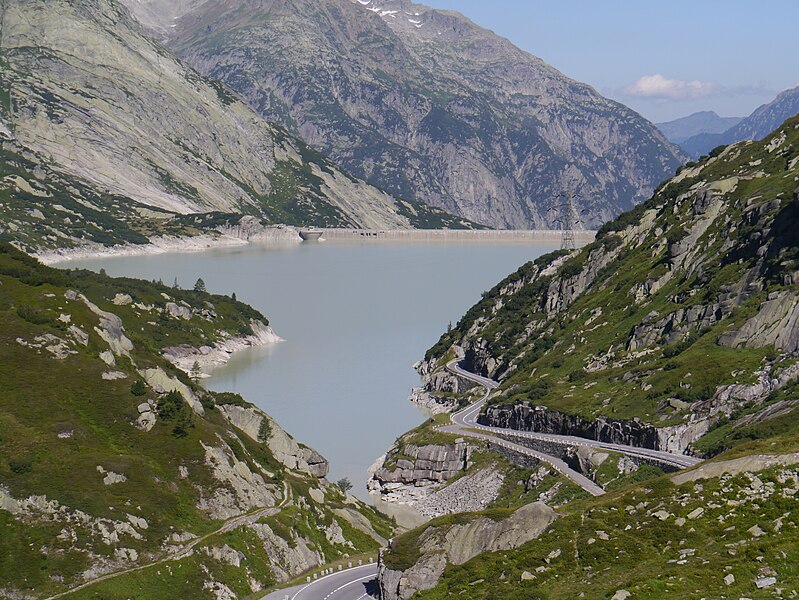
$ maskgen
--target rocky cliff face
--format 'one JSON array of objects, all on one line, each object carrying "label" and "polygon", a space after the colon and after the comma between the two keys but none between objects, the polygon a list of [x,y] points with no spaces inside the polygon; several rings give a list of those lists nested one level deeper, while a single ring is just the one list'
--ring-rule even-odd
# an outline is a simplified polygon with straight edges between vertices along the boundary
[{"label": "rocky cliff face", "polygon": [[480,424],[524,431],[532,431],[582,437],[603,442],[649,448],[659,449],[659,438],[657,429],[650,425],[633,420],[622,420],[599,417],[592,422],[575,415],[569,415],[548,410],[544,407],[531,406],[528,402],[507,407],[497,406],[490,407],[479,419]]},{"label": "rocky cliff face", "polygon": [[[204,79],[148,36],[126,8],[114,0],[25,0],[4,4],[0,10],[0,45],[3,57],[0,67],[0,138],[4,155],[2,172],[8,203],[5,237],[34,248],[74,246],[84,240],[110,245],[121,242],[144,243],[151,235],[175,233],[186,235],[203,226],[230,226],[232,218],[180,217],[187,214],[210,213],[249,214],[271,223],[389,228],[458,225],[460,221],[411,202],[402,202],[346,174],[280,128],[271,126],[220,83]],[[66,185],[51,185],[50,173],[55,171]],[[169,2],[175,11],[184,4]]]},{"label": "rocky cliff face", "polygon": [[400,503],[414,505],[423,500],[448,481],[458,476],[468,469],[470,465],[471,446],[462,442],[446,445],[417,445],[400,441],[391,448],[385,456],[378,460],[371,470],[371,478],[367,484],[369,491],[378,494],[381,500],[391,503]]},{"label": "rocky cliff face", "polygon": [[483,516],[468,518],[454,525],[440,525],[434,522],[414,539],[419,555],[413,566],[397,565],[393,556],[388,559],[381,557],[379,568],[380,597],[384,600],[409,600],[416,592],[434,588],[448,564],[461,565],[480,554],[514,549],[540,536],[557,517],[554,510],[542,503],[534,503],[521,508],[505,518],[499,519]]},{"label": "rocky cliff face", "polygon": [[482,420],[522,429],[569,433],[680,452],[690,451],[699,438],[727,419],[753,418],[760,423],[790,409],[790,387],[797,377],[793,366],[797,356],[797,296],[799,241],[794,225],[799,214],[799,122],[792,118],[762,142],[735,145],[666,181],[650,201],[602,228],[595,243],[574,254],[557,253],[528,264],[490,291],[428,354],[420,370],[431,393],[448,382],[442,358],[460,351],[469,369],[502,381]]},{"label": "rocky cliff face", "polygon": [[[202,3],[168,25],[162,20],[158,26],[168,31],[167,43],[185,60],[202,73],[228,83],[262,115],[282,125],[355,174],[399,197],[413,198],[493,227],[520,228],[555,226],[555,197],[572,185],[583,190],[578,210],[588,209],[583,227],[592,228],[649,196],[653,188],[682,162],[680,153],[652,125],[628,108],[604,98],[588,86],[571,80],[544,63],[455,12],[433,10],[404,0],[261,0],[244,4],[215,0]],[[152,22],[152,10],[169,19],[171,0],[145,2],[150,11],[144,22]],[[141,2],[126,1],[141,15]]]}]

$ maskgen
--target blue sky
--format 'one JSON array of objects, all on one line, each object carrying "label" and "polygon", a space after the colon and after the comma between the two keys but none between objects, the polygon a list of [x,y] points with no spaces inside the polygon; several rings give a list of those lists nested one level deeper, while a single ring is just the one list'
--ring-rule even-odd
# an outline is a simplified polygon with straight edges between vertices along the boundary
[{"label": "blue sky", "polygon": [[760,105],[770,101],[782,90],[799,85],[799,0],[426,0],[425,4],[438,8],[458,10],[479,24],[511,40],[518,46],[538,56],[570,77],[591,84],[602,94],[625,103],[653,121],[670,120],[700,110],[714,110],[723,116],[746,116]]}]

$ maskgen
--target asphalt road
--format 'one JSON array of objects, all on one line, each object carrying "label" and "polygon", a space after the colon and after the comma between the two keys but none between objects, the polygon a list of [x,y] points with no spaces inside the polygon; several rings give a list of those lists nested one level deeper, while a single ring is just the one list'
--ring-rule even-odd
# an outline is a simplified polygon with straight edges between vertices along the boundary
[{"label": "asphalt road", "polygon": [[477,423],[477,419],[491,391],[500,385],[497,382],[462,369],[456,360],[447,365],[447,369],[454,374],[474,382],[486,388],[487,392],[478,402],[453,415],[452,420],[455,427],[462,428],[476,429],[488,434],[513,436],[518,438],[535,439],[570,446],[581,446],[620,453],[631,457],[651,459],[680,469],[694,466],[703,461],[695,457],[644,448],[601,442],[579,437],[530,432],[484,426]]},{"label": "asphalt road", "polygon": [[321,578],[305,586],[291,596],[289,600],[364,600],[377,597],[376,590],[377,564],[368,564],[332,574]]},{"label": "asphalt road", "polygon": [[[580,473],[572,469],[561,459],[529,448],[498,436],[512,436],[516,438],[538,439],[568,446],[584,446],[596,449],[616,452],[632,457],[653,459],[678,468],[689,468],[702,461],[696,458],[643,448],[599,442],[583,438],[487,427],[476,422],[491,392],[499,386],[497,382],[465,370],[455,361],[446,366],[450,372],[480,385],[486,389],[484,396],[477,402],[451,416],[452,424],[439,427],[439,431],[480,439],[484,439],[522,454],[536,458],[546,463],[593,495],[598,496],[605,493],[602,488]],[[287,597],[291,600],[364,600],[377,597],[376,578],[378,565],[370,564],[323,577],[299,589],[283,592],[284,596],[277,596],[280,592],[267,596],[268,600],[283,600]]]}]

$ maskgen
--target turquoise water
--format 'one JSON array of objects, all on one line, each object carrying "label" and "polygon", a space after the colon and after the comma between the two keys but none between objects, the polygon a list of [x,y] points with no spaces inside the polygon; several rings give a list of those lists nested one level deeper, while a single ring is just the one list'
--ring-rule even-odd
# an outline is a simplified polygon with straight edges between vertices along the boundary
[{"label": "turquoise water", "polygon": [[151,256],[106,258],[69,262],[66,267],[105,268],[109,275],[159,279],[170,284],[176,277],[183,287],[189,287],[201,276],[212,293],[235,294],[264,313],[285,342],[240,353],[227,365],[216,370],[206,384],[214,390],[236,391],[268,412],[296,439],[317,449],[331,461],[331,480],[347,476],[355,483],[354,492],[364,498],[367,467],[399,436],[426,419],[407,400],[411,388],[420,384],[412,365],[434,344],[450,322],[455,323],[480,295],[527,261],[555,249],[548,245],[514,244],[464,244],[356,243],[334,242],[283,246],[253,246]]}]

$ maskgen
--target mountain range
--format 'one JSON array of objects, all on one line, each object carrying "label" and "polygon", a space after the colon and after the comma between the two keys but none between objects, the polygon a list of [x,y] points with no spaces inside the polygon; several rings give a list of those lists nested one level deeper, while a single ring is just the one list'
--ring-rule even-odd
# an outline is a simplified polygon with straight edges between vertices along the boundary
[{"label": "mountain range", "polygon": [[480,223],[499,228],[558,228],[558,194],[578,186],[583,193],[577,210],[585,216],[581,227],[592,228],[646,198],[663,178],[672,174],[684,157],[652,124],[622,105],[604,98],[589,86],[570,79],[540,60],[455,12],[435,10],[403,0],[260,0],[244,3],[221,0],[174,3],[169,0],[125,0],[131,11],[180,57],[202,74],[223,82],[244,98],[259,114],[283,127],[357,176],[398,197],[418,200]]},{"label": "mountain range", "polygon": [[[269,124],[220,83],[201,77],[143,31],[124,6],[112,0],[26,0],[2,5],[0,40],[0,135],[4,155],[0,193],[4,201],[4,237],[31,250],[92,244],[144,243],[158,232],[189,235],[197,229],[185,215],[225,213],[232,223],[245,214],[265,223],[376,228],[467,227],[471,225],[415,201],[402,201],[346,173],[280,127]],[[200,228],[207,218],[197,218]]]},{"label": "mountain range", "polygon": [[720,134],[737,125],[743,119],[738,117],[721,117],[713,111],[701,111],[685,117],[667,122],[655,124],[659,130],[673,143],[680,145],[690,138],[702,134]]},{"label": "mountain range", "polygon": [[787,119],[799,113],[799,86],[785,91],[778,95],[775,100],[758,108],[750,115],[722,132],[704,131],[677,143],[690,155],[695,158],[705,155],[718,146],[725,145],[747,140],[760,140],[767,136],[783,122]]}]

